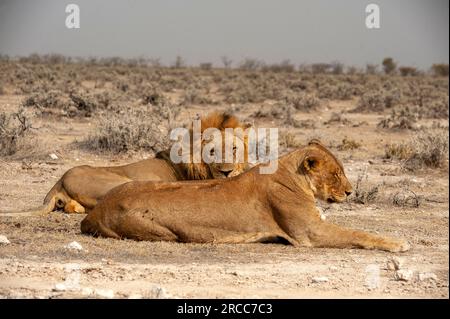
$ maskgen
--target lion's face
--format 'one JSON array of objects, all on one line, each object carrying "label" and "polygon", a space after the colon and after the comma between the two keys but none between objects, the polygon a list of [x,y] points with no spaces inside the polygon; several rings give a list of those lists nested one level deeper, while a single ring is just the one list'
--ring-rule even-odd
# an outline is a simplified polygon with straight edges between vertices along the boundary
[{"label": "lion's face", "polygon": [[341,163],[333,154],[317,141],[313,141],[309,143],[311,149],[307,154],[305,158],[301,164],[301,168],[307,177],[309,181],[316,198],[330,202],[343,202],[352,192],[352,187],[345,174]]},{"label": "lion's face", "polygon": [[[236,176],[246,171],[249,167],[245,160],[248,147],[246,139],[241,136],[225,131],[221,131],[222,138],[210,140],[203,142],[213,143],[215,147],[206,149],[208,155],[212,162],[208,163],[209,169],[214,179],[222,179]],[[225,160],[226,144],[227,138],[232,146],[228,161]]]}]

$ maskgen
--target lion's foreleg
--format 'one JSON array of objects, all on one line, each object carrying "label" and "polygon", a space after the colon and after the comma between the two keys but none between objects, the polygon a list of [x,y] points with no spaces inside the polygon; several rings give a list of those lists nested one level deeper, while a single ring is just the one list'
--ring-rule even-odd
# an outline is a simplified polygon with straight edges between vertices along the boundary
[{"label": "lion's foreleg", "polygon": [[400,252],[408,250],[410,247],[408,243],[401,239],[396,239],[372,234],[362,231],[345,228],[337,225],[322,221],[309,225],[308,233],[310,241],[313,247],[348,248],[378,249],[393,252]]}]

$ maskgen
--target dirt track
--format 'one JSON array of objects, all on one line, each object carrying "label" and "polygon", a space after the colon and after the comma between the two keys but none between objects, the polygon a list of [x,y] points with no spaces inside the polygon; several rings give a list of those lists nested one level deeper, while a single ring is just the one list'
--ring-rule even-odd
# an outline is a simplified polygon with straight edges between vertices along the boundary
[{"label": "dirt track", "polygon": [[[337,205],[321,204],[328,220],[347,226],[384,234],[406,238],[413,246],[409,252],[398,254],[376,251],[325,249],[299,249],[288,246],[271,244],[225,245],[205,245],[122,241],[89,237],[80,234],[79,223],[84,216],[53,213],[46,217],[0,216],[0,235],[6,235],[11,244],[0,246],[0,297],[53,298],[80,297],[196,297],[249,297],[301,298],[318,297],[331,298],[342,297],[383,298],[406,297],[448,298],[449,267],[448,254],[448,219],[449,215],[448,194],[448,171],[426,169],[413,173],[402,170],[398,163],[382,160],[383,146],[387,141],[402,141],[408,138],[408,133],[383,131],[375,128],[379,116],[375,114],[345,114],[352,123],[367,123],[356,126],[339,124],[333,125],[319,124],[317,128],[292,130],[304,144],[310,137],[319,136],[326,143],[336,145],[345,137],[349,136],[365,144],[360,148],[350,151],[334,150],[343,161],[348,176],[353,185],[361,171],[367,170],[369,185],[381,184],[377,200],[366,205],[349,202]],[[57,161],[46,157],[33,160],[7,159],[0,160],[0,206],[2,210],[31,208],[40,205],[46,193],[66,169],[80,164],[101,165],[116,165],[140,159],[148,154],[121,156],[96,155],[77,149],[72,143],[93,131],[90,120],[63,120],[38,117],[35,121],[39,138],[47,146],[46,153],[58,154]],[[322,124],[334,112],[342,112],[353,107],[355,101],[331,102],[326,109],[316,113],[296,114],[299,119],[315,119]],[[414,271],[410,281],[395,280],[395,270],[387,269],[387,263],[393,256],[402,259],[401,269]],[[392,197],[401,192],[409,193],[412,189],[420,201],[419,207],[395,206]],[[4,95],[0,97],[0,109],[10,111],[17,110],[22,96]],[[80,251],[69,250],[63,247],[75,240],[84,248]],[[191,107],[183,116],[187,117],[209,110]],[[238,116],[247,117],[257,106],[249,105]],[[274,122],[259,120],[255,124],[260,127]],[[433,273],[433,278],[424,279],[423,274]],[[370,281],[379,283],[370,288]]]}]

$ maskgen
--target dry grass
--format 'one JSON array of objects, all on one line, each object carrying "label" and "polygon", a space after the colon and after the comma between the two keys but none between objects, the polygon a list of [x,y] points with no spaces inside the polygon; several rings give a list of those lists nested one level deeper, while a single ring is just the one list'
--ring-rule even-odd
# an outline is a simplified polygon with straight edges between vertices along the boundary
[{"label": "dry grass", "polygon": [[136,110],[132,110],[117,113],[112,116],[102,117],[99,121],[96,132],[92,134],[85,140],[82,143],[86,148],[91,150],[115,153],[121,153],[140,150],[156,152],[164,149],[168,146],[168,142],[167,138],[170,124],[170,110],[158,113],[140,109]]},{"label": "dry grass", "polygon": [[40,145],[31,131],[32,127],[32,123],[30,117],[22,107],[18,112],[9,114],[5,113],[0,113],[0,156],[11,156],[23,158],[27,157],[27,158],[35,156],[40,152]]},{"label": "dry grass", "polygon": [[398,144],[390,144],[386,146],[385,157],[389,159],[397,159],[402,161],[403,167],[409,170],[414,170],[426,167],[433,168],[443,168],[448,166],[449,139],[448,132],[441,130],[430,130],[428,131],[421,132],[411,138],[409,142]]}]

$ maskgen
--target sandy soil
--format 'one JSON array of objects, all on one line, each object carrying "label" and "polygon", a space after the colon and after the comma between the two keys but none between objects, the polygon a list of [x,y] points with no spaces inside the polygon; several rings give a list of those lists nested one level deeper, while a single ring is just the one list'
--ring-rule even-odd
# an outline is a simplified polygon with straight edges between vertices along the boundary
[{"label": "sandy soil", "polygon": [[[366,169],[368,177],[367,185],[380,185],[378,198],[369,204],[358,204],[351,200],[342,204],[320,204],[328,220],[347,226],[407,239],[413,248],[405,253],[394,254],[380,251],[296,248],[279,244],[212,245],[140,242],[89,237],[80,234],[79,224],[84,216],[55,212],[46,217],[12,216],[0,216],[0,234],[9,238],[10,244],[0,244],[0,298],[67,298],[71,297],[162,298],[168,297],[193,298],[219,298],[223,297],[256,298],[352,298],[397,298],[448,298],[449,268],[448,243],[448,170],[423,170],[413,173],[402,170],[399,163],[383,160],[384,146],[387,142],[403,141],[409,138],[408,133],[376,129],[380,115],[346,113],[349,124],[324,124],[333,112],[341,113],[354,107],[355,101],[331,102],[327,108],[314,113],[299,113],[294,116],[299,120],[316,119],[316,128],[291,129],[303,145],[311,137],[319,136],[342,159],[349,179],[354,185],[359,174]],[[10,158],[0,159],[0,206],[2,210],[31,208],[40,205],[48,190],[67,169],[76,165],[116,165],[140,159],[150,154],[139,154],[124,156],[97,155],[80,150],[74,143],[93,130],[93,119],[74,120],[45,118],[35,118],[35,125],[40,139],[46,145],[45,156],[26,160]],[[419,207],[397,206],[393,204],[394,196],[415,193],[420,202]],[[0,110],[16,110],[22,97],[15,95],[2,95],[0,99]],[[392,258],[399,258],[403,272],[412,271],[412,277],[406,281],[396,279],[396,271],[387,266]],[[341,152],[337,147],[346,136],[364,144],[359,149]],[[243,118],[251,114],[258,106],[249,104],[236,114]],[[197,112],[204,113],[212,108],[204,106],[190,109],[186,117]],[[82,250],[69,249],[64,246],[74,241],[82,245]],[[277,124],[267,120],[259,120],[254,123],[260,126]],[[56,161],[47,156],[51,152],[59,155]],[[215,109],[226,108],[219,105]]]}]

